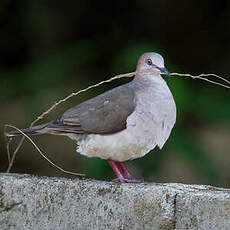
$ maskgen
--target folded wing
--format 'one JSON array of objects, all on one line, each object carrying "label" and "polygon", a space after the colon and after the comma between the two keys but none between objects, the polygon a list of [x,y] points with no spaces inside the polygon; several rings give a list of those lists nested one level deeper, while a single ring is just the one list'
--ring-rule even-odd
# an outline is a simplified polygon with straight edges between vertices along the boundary
[{"label": "folded wing", "polygon": [[66,111],[61,117],[54,121],[50,123],[47,128],[51,129],[56,132],[66,133],[87,134],[93,133],[94,134],[110,134],[115,133],[122,130],[126,128],[126,121],[128,116],[134,111],[135,107],[135,97],[133,89],[129,83],[113,89],[109,91],[94,98],[88,100]]}]

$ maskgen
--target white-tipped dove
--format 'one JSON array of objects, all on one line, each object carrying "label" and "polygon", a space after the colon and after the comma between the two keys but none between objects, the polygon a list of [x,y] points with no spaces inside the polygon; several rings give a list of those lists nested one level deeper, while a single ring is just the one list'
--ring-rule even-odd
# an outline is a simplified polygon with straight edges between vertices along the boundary
[{"label": "white-tipped dove", "polygon": [[[133,80],[128,83],[115,88],[82,103],[66,111],[62,116],[55,120],[45,124],[36,126],[22,130],[26,134],[31,135],[46,134],[65,135],[76,141],[78,145],[77,152],[88,157],[99,157],[108,161],[117,177],[114,181],[121,182],[140,182],[144,180],[133,179],[121,162],[142,157],[157,146],[161,149],[168,138],[176,120],[176,106],[172,95],[165,81],[161,76],[162,73],[171,76],[164,66],[164,61],[161,55],[153,52],[149,53],[144,53],[139,59],[136,71],[137,73]],[[17,131],[12,131],[8,133],[9,138],[22,134]],[[124,174],[119,171],[118,166]]]}]

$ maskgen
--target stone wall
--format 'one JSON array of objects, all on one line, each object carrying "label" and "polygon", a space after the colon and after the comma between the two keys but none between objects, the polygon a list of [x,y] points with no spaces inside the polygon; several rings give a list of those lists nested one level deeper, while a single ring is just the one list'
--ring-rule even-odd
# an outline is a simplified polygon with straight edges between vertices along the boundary
[{"label": "stone wall", "polygon": [[61,230],[82,229],[160,229],[164,230],[171,229],[230,229],[230,189],[225,189],[201,185],[188,185],[172,183],[164,184],[149,183],[137,184],[124,184],[102,181],[83,179],[74,179],[43,177],[37,177],[29,175],[11,174],[0,174],[0,230],[19,229],[47,229]]}]

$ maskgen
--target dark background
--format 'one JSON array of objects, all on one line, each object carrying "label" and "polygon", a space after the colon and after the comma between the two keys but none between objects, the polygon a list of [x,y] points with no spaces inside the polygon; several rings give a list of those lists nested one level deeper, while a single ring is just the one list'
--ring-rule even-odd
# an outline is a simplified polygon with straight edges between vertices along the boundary
[{"label": "dark background", "polygon": [[[73,92],[111,77],[117,74],[134,71],[139,56],[146,51],[155,51],[163,55],[166,66],[170,72],[175,72],[196,74],[203,73],[216,73],[229,79],[230,61],[230,1],[187,0],[135,1],[46,1],[20,1],[0,0],[0,106],[1,132],[0,147],[1,171],[5,171],[7,167],[7,158],[3,133],[3,125],[7,123],[22,128],[29,126],[33,120],[56,101]],[[230,90],[201,81],[183,77],[173,77],[167,80],[177,105],[177,122],[169,139],[162,150],[155,149],[143,158],[125,163],[134,176],[143,178],[147,181],[166,182],[201,183],[229,187],[230,183]],[[83,173],[88,177],[107,180],[113,178],[112,171],[106,161],[83,157],[75,152],[76,144],[71,140],[65,137],[43,135],[32,138],[38,145],[54,162],[68,170]],[[26,173],[51,176],[69,176],[58,171],[43,160],[31,144],[26,140],[17,157],[11,172]],[[61,106],[48,117],[48,121],[58,116],[68,108],[82,101],[117,85],[122,84],[125,80],[119,80],[75,97]],[[18,138],[11,143],[11,152],[16,146]]]}]

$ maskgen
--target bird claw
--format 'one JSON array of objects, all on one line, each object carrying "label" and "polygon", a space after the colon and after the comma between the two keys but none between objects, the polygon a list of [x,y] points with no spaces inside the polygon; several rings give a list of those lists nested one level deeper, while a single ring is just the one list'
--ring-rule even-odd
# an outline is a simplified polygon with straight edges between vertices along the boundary
[{"label": "bird claw", "polygon": [[119,177],[115,179],[114,178],[113,182],[128,183],[142,183],[145,181],[142,179],[137,179],[131,178]]}]

